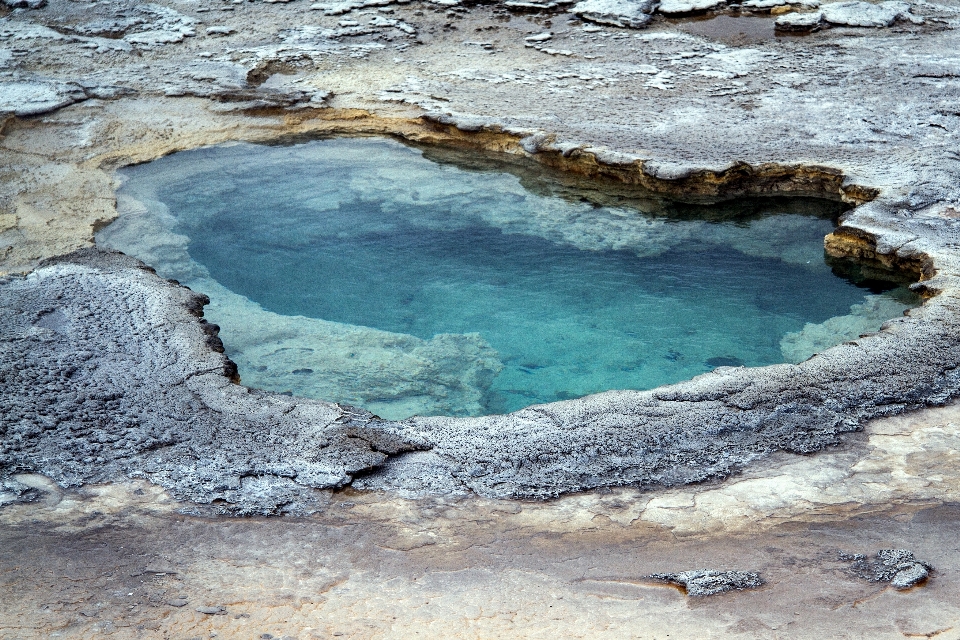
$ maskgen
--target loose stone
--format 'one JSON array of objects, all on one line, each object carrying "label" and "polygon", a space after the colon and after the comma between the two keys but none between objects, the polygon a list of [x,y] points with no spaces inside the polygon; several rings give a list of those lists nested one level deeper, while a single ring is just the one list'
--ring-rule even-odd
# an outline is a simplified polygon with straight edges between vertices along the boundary
[{"label": "loose stone", "polygon": [[790,13],[779,16],[776,20],[775,25],[776,29],[782,31],[811,31],[819,29],[823,24],[823,12],[818,11],[811,13]]},{"label": "loose stone", "polygon": [[763,581],[758,573],[743,571],[694,570],[678,573],[660,573],[649,575],[651,579],[683,587],[687,595],[693,597],[700,597],[711,596],[734,590],[754,589],[763,585]]}]

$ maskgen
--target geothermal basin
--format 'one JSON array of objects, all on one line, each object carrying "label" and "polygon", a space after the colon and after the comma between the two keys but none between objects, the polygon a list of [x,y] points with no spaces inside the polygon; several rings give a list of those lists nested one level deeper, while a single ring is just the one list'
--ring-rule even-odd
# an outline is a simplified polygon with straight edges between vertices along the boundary
[{"label": "geothermal basin", "polygon": [[578,638],[960,638],[960,553],[955,542],[960,498],[960,261],[960,111],[960,9],[955,2],[627,3],[261,2],[6,0],[0,14],[0,639],[49,638]]},{"label": "geothermal basin", "polygon": [[648,389],[693,377],[720,366],[753,366],[802,361],[831,346],[871,333],[920,301],[899,273],[874,271],[871,279],[849,261],[824,261],[823,241],[846,206],[835,200],[807,198],[743,198],[716,204],[673,202],[642,189],[578,180],[505,155],[417,149],[387,139],[347,138],[268,146],[241,144],[184,152],[122,171],[118,220],[98,233],[98,244],[138,258],[211,299],[203,316],[220,327],[219,335],[245,386],[356,405],[393,421],[417,415],[477,416],[617,389]]}]

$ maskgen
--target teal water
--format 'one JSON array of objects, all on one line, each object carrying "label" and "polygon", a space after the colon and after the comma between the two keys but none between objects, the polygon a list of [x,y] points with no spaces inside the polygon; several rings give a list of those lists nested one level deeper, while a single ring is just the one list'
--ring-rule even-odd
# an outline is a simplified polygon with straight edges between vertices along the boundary
[{"label": "teal water", "polygon": [[[151,205],[171,233],[185,241],[192,266],[173,265],[166,274],[188,280],[198,272],[280,316],[304,316],[429,339],[438,334],[475,334],[495,351],[502,368],[482,390],[479,406],[446,408],[453,413],[501,412],[611,389],[645,389],[686,379],[721,365],[759,366],[785,361],[781,343],[785,335],[851,312],[851,307],[879,295],[903,309],[915,303],[903,289],[876,282],[856,283],[834,274],[823,258],[822,242],[840,211],[839,203],[806,199],[745,201],[721,206],[681,205],[609,186],[606,190],[533,167],[486,158],[428,153],[387,140],[338,138],[284,146],[235,145],[183,153],[127,170],[124,190]],[[316,348],[317,365],[295,371],[323,371],[323,344]],[[241,363],[240,375],[247,383],[257,372]],[[231,344],[225,326],[224,339],[228,354],[244,346]],[[359,401],[355,391],[328,400]],[[271,387],[271,378],[264,376],[257,385]]]}]

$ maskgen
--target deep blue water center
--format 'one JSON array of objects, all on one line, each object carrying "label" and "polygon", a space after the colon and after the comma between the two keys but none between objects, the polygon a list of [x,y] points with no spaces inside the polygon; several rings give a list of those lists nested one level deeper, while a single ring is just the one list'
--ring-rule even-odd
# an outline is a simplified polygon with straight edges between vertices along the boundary
[{"label": "deep blue water center", "polygon": [[[822,243],[840,209],[836,202],[808,200],[758,200],[723,206],[678,205],[637,193],[563,181],[539,168],[461,156],[426,157],[423,151],[383,139],[336,139],[281,146],[236,145],[183,153],[127,171],[128,193],[141,193],[151,184],[150,197],[165,205],[172,231],[188,238],[189,257],[224,287],[282,316],[304,316],[429,339],[438,334],[476,334],[496,352],[503,368],[483,392],[480,412],[500,412],[611,389],[645,389],[686,379],[720,365],[758,366],[785,361],[780,343],[787,334],[847,313],[873,292],[835,275],[823,260]],[[302,371],[322,370],[322,343],[315,356],[320,364]]]}]

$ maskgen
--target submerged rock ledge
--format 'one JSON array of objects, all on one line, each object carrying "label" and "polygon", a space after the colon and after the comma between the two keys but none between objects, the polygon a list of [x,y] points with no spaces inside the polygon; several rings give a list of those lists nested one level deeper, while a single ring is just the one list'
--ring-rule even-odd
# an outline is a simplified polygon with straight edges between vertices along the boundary
[{"label": "submerged rock ledge", "polygon": [[349,407],[251,390],[232,383],[235,367],[223,354],[216,328],[200,318],[206,297],[160,277],[133,258],[100,249],[85,249],[47,261],[29,275],[7,277],[0,286],[0,395],[10,400],[3,415],[0,466],[5,476],[23,472],[43,473],[65,486],[142,476],[166,488],[176,497],[236,514],[303,513],[318,505],[317,489],[354,485],[417,492],[472,492],[489,497],[540,498],[605,486],[667,487],[726,476],[774,450],[807,454],[841,442],[842,434],[858,430],[869,419],[945,402],[960,394],[960,335],[950,245],[956,241],[956,225],[937,210],[924,211],[906,222],[878,201],[852,211],[834,237],[832,250],[902,264],[921,263],[932,278],[917,286],[936,296],[907,316],[887,322],[880,333],[830,349],[798,365],[778,365],[754,369],[725,367],[683,383],[642,392],[614,391],[483,418],[417,418],[393,423]]}]

